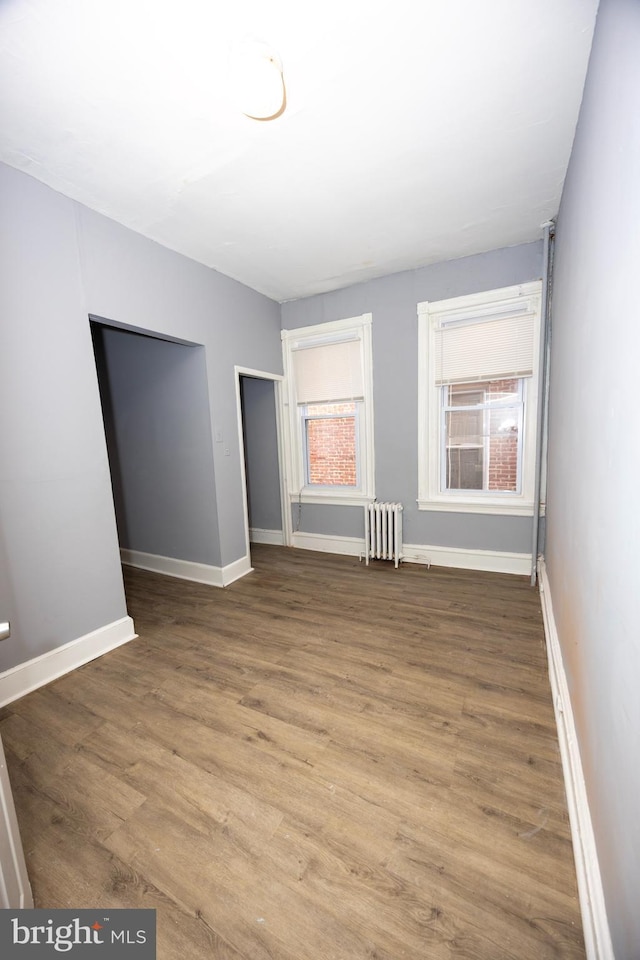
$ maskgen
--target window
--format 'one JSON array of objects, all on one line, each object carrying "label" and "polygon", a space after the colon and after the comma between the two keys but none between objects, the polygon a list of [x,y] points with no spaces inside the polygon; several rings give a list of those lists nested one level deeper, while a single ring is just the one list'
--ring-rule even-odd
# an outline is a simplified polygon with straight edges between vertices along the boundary
[{"label": "window", "polygon": [[451,384],[441,387],[444,421],[441,433],[441,461],[443,472],[440,488],[445,491],[460,490],[499,491],[503,493],[520,493],[522,477],[522,424],[524,384],[521,378],[465,384]]},{"label": "window", "polygon": [[371,351],[371,314],[282,333],[288,411],[286,438],[290,496],[307,502],[365,502],[373,498],[373,429]]},{"label": "window", "polygon": [[419,305],[419,505],[420,509],[529,515],[533,511],[541,283],[536,282],[468,297]]}]

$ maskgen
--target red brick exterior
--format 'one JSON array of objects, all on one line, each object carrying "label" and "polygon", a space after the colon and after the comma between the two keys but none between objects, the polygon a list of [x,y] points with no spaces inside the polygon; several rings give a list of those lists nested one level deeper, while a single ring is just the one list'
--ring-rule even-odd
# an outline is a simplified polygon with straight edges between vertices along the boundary
[{"label": "red brick exterior", "polygon": [[307,446],[310,484],[352,486],[357,486],[356,439],[355,420],[354,416],[342,417],[338,414],[351,413],[355,411],[355,403],[310,405],[307,412],[315,415],[332,414],[331,419],[307,420]]},{"label": "red brick exterior", "polygon": [[[518,442],[517,424],[507,432],[498,432],[498,428],[505,417],[505,411],[495,410],[490,416],[489,468],[488,475],[488,489],[512,492],[517,491],[517,464]],[[517,391],[518,380],[496,380],[486,384],[486,395],[506,392],[510,393]]]}]

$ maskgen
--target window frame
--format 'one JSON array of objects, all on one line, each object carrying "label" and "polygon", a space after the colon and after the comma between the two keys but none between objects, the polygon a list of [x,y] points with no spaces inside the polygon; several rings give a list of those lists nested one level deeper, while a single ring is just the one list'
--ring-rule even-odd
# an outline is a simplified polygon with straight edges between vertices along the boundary
[{"label": "window frame", "polygon": [[[288,496],[291,502],[343,505],[366,504],[375,499],[372,343],[372,313],[289,330],[281,330],[283,350],[284,386],[283,392],[285,465]],[[361,400],[356,399],[357,487],[309,484],[306,467],[305,419],[302,408],[308,404],[299,404],[296,394],[292,355],[296,349],[340,343],[348,339],[358,339],[360,346],[364,395]],[[343,398],[348,401],[355,398]]]},{"label": "window frame", "polygon": [[[537,415],[539,380],[539,357],[541,298],[541,280],[528,283],[440,301],[425,301],[418,304],[418,405],[418,508],[422,510],[502,515],[532,516],[534,504]],[[464,318],[483,320],[506,317],[510,307],[526,311],[533,319],[533,352],[532,377],[511,377],[522,381],[523,415],[521,447],[521,492],[442,490],[444,401],[443,385],[437,383],[435,357],[435,331],[450,318]]]}]

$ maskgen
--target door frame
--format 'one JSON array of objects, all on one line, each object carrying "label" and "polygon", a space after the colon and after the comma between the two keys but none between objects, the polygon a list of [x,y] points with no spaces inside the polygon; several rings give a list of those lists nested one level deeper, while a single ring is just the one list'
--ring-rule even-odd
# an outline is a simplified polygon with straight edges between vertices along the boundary
[{"label": "door frame", "polygon": [[282,525],[283,545],[292,546],[292,528],[291,511],[288,505],[288,489],[283,428],[284,421],[283,412],[284,393],[283,388],[284,376],[261,370],[235,365],[235,378],[238,440],[239,444],[246,551],[246,557],[250,559],[250,542],[246,467],[245,458],[244,431],[241,391],[241,377],[247,377],[274,382],[274,388],[280,493]]}]

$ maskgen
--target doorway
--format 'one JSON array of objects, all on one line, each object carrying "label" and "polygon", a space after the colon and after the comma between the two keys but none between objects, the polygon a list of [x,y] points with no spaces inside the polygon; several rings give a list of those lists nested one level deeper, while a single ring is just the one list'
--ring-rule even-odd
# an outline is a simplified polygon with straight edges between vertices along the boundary
[{"label": "doorway", "polygon": [[239,438],[243,479],[244,506],[247,555],[250,556],[251,543],[263,543],[279,545],[290,545],[291,539],[290,511],[286,500],[282,437],[281,394],[282,377],[272,374],[236,366],[236,378]]},{"label": "doorway", "polygon": [[213,446],[205,354],[203,345],[172,341],[146,332],[118,327],[92,319],[91,323],[121,554],[127,563],[188,578],[212,577],[221,564],[215,493]]}]

